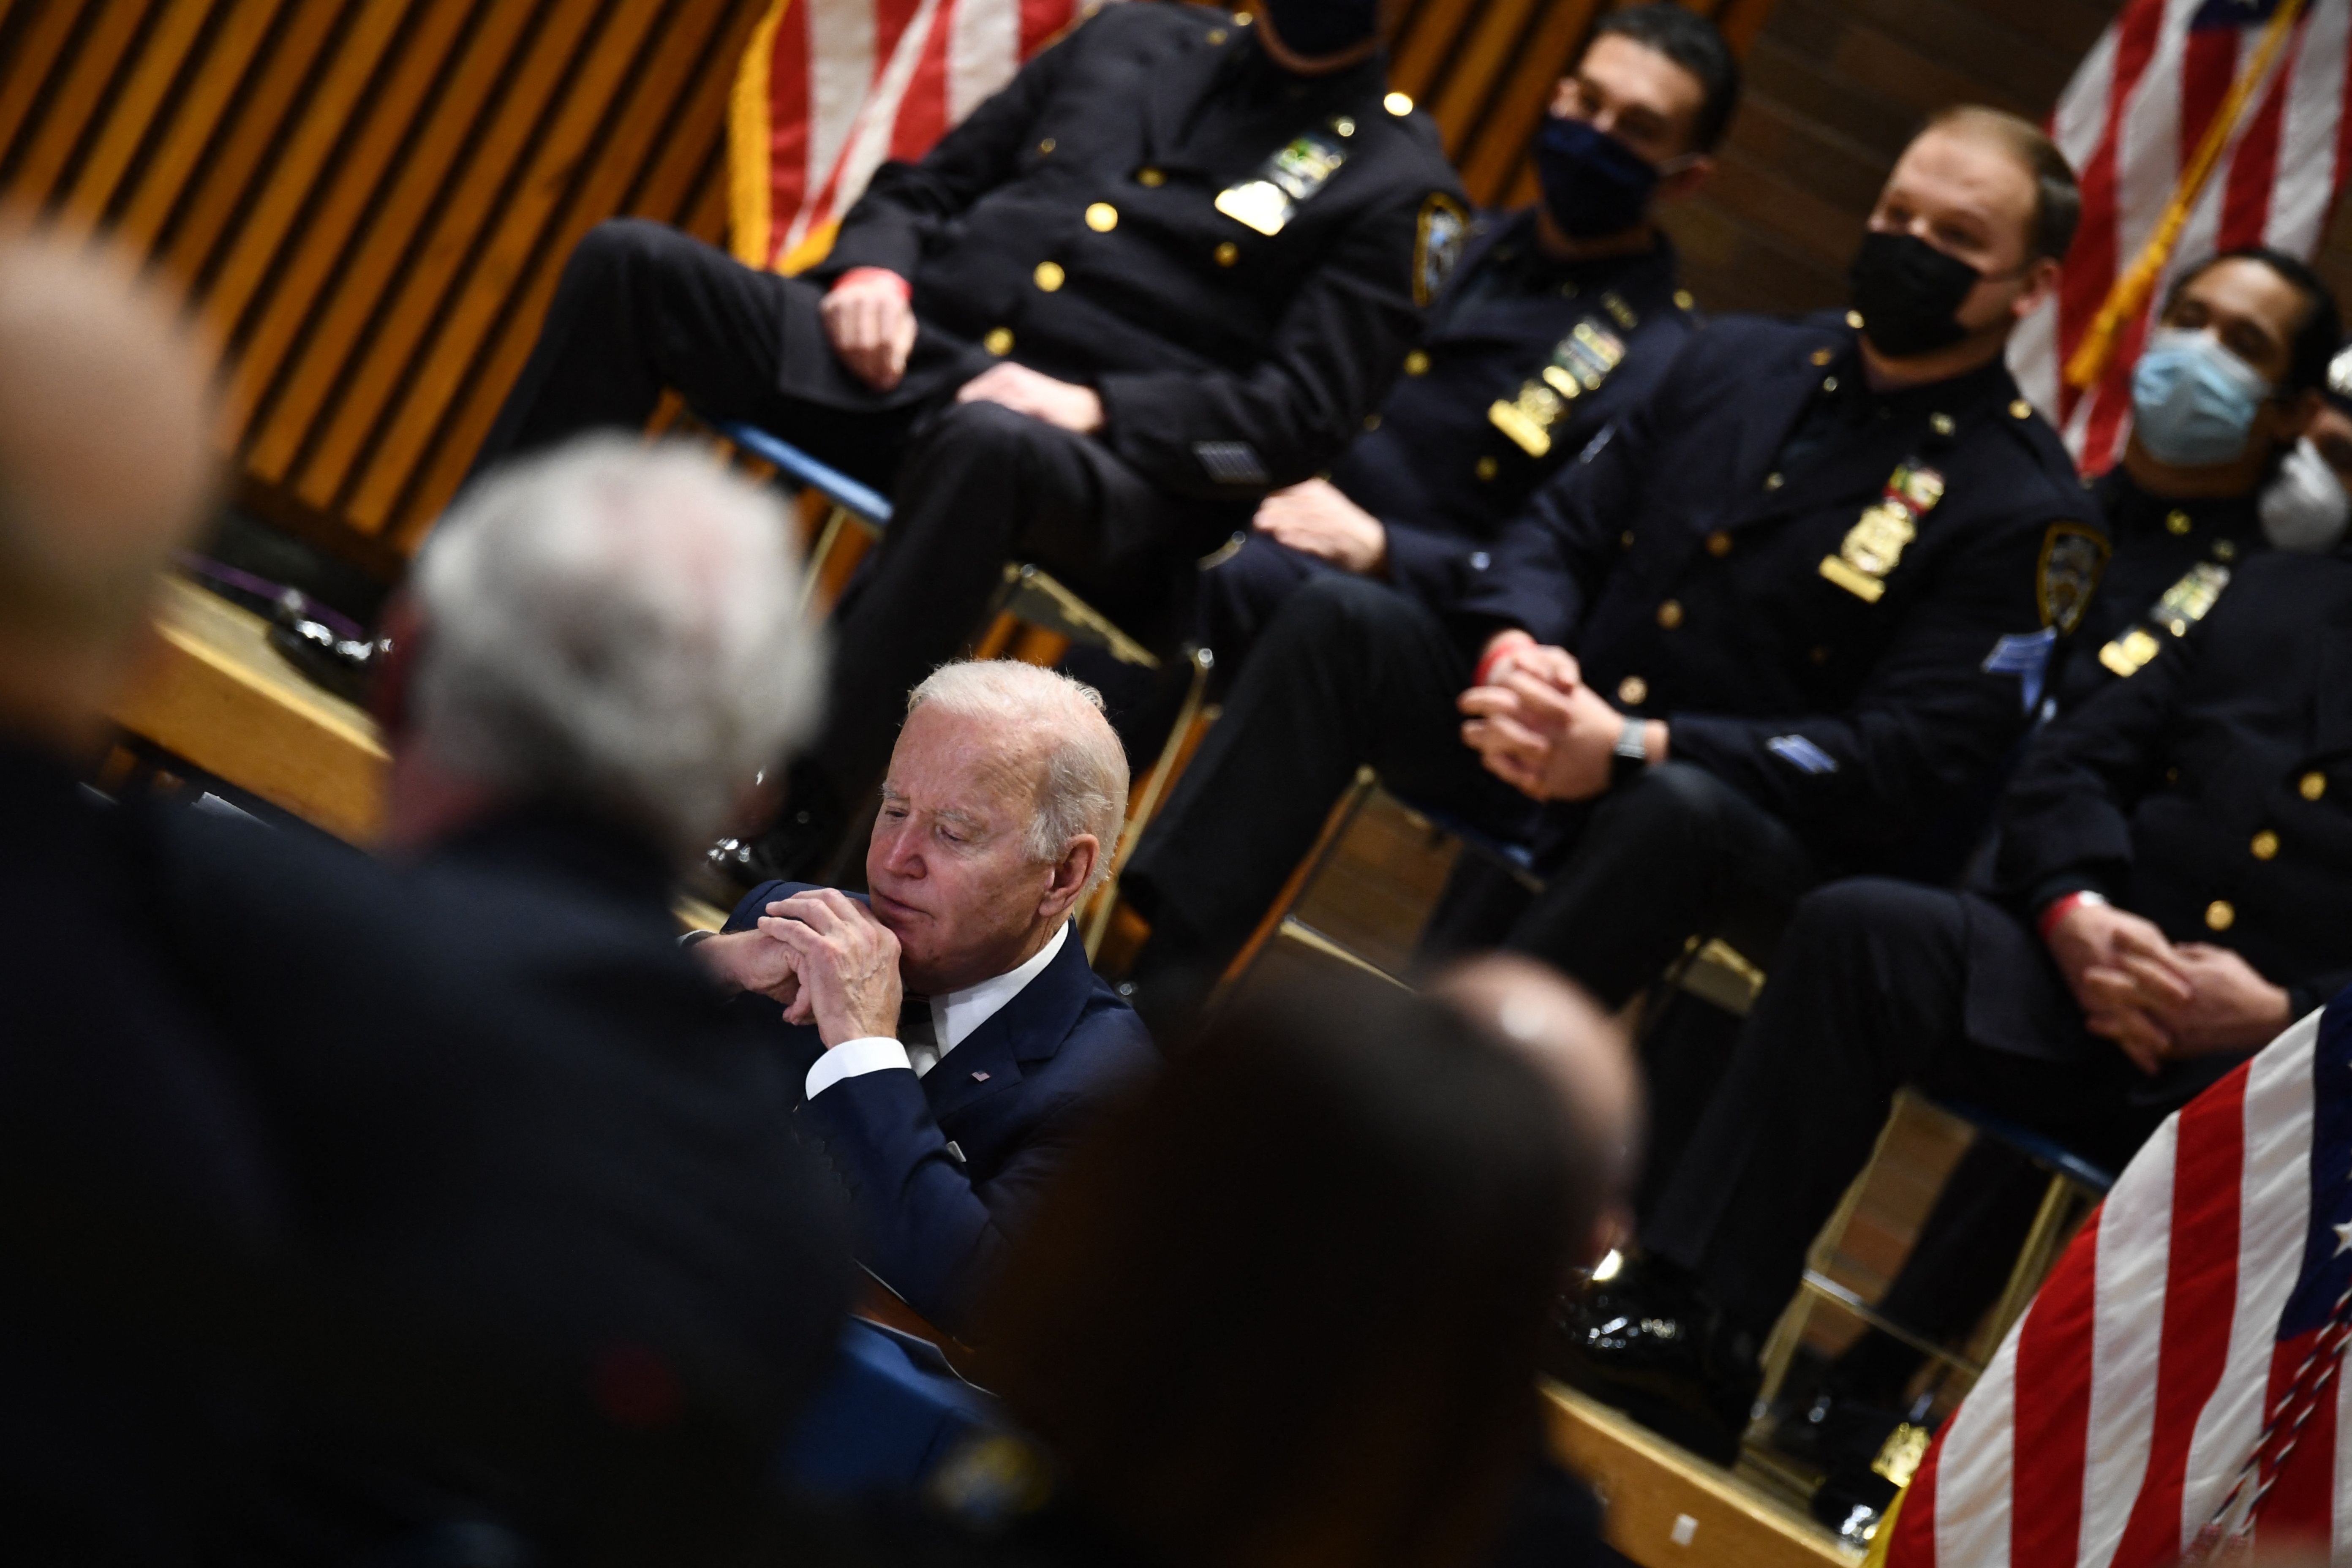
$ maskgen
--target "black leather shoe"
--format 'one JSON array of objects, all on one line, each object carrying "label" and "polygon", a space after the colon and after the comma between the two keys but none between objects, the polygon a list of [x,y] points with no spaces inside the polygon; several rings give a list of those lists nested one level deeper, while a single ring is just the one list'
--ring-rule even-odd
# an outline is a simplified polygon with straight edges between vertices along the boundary
[{"label": "black leather shoe", "polygon": [[1928,1427],[1890,1415],[1891,1424],[1874,1450],[1844,1455],[1811,1498],[1810,1508],[1814,1519],[1836,1531],[1848,1545],[1866,1549],[1896,1495],[1908,1482],[1927,1451],[1932,1435]]},{"label": "black leather shoe", "polygon": [[288,589],[274,605],[268,641],[306,679],[333,694],[364,707],[392,647],[389,637],[357,638],[344,636],[318,617],[310,602],[299,590]]},{"label": "black leather shoe", "polygon": [[1628,1259],[1615,1276],[1563,1299],[1555,1313],[1549,1370],[1572,1386],[1632,1415],[1635,1420],[1702,1457],[1727,1468],[1736,1461],[1760,1380],[1753,1337],[1733,1327],[1694,1287],[1670,1277],[1667,1269]]}]

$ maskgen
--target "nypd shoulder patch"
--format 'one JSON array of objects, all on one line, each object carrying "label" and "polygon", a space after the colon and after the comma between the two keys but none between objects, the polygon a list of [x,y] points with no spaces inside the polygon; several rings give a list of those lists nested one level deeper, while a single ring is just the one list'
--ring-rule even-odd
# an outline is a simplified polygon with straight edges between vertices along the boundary
[{"label": "nypd shoulder patch", "polygon": [[2063,636],[2074,633],[2102,576],[2111,550],[2106,540],[2095,531],[2081,523],[2066,521],[2052,524],[2046,533],[2039,559],[2036,584],[2037,603],[2043,626],[2053,627]]},{"label": "nypd shoulder patch", "polygon": [[1470,229],[1470,216],[1461,203],[1443,193],[1433,193],[1423,201],[1418,216],[1412,272],[1415,304],[1426,308],[1442,291],[1464,249]]}]

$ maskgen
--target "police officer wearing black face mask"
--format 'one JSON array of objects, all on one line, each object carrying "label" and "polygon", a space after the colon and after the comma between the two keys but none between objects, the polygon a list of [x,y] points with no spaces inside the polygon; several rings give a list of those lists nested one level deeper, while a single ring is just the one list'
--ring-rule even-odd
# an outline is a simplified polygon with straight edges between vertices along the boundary
[{"label": "police officer wearing black face mask", "polygon": [[1613,1006],[1653,980],[1692,935],[1717,934],[1763,962],[1792,898],[1824,874],[1907,866],[1920,842],[2013,744],[2039,701],[2052,648],[2076,625],[2106,553],[2063,446],[2019,395],[2000,357],[2011,327],[2053,291],[2077,208],[2073,178],[2046,138],[2015,117],[1970,109],[1943,116],[1908,147],[1882,195],[1853,268],[1859,315],[1801,321],[1724,318],[1699,330],[1650,396],[1547,486],[1442,612],[1357,577],[1318,578],[1286,603],[1165,811],[1146,836],[1122,888],[1153,930],[1135,975],[1142,1005],[1179,1015],[1259,920],[1360,765],[1370,763],[1400,795],[1511,831],[1538,831],[1548,890],[1502,924],[1509,944],[1553,961]]},{"label": "police officer wearing black face mask", "polygon": [[1536,487],[1652,387],[1693,324],[1672,244],[1650,219],[1653,205],[1689,195],[1704,183],[1738,100],[1738,66],[1715,25],[1678,4],[1654,3],[1607,14],[1575,68],[1560,81],[1533,150],[1544,199],[1531,209],[1478,215],[1461,263],[1420,344],[1403,357],[1403,378],[1328,475],[1278,490],[1259,507],[1253,532],[1230,559],[1202,575],[1203,637],[1225,677],[1284,598],[1311,574],[1334,569],[1385,580],[1433,604],[1460,589],[1470,558],[1487,547]]},{"label": "police officer wearing black face mask", "polygon": [[549,444],[589,425],[641,425],[667,385],[707,417],[748,419],[893,495],[894,518],[838,605],[826,731],[793,775],[779,832],[721,868],[746,879],[805,872],[826,860],[887,759],[909,688],[975,630],[1009,557],[1041,563],[1137,637],[1163,637],[1191,605],[1195,560],[1244,528],[1263,496],[1329,465],[1381,400],[1458,254],[1468,216],[1432,123],[1388,94],[1376,0],[1268,0],[1256,20],[1189,5],[1111,5],[1041,54],[918,163],[887,163],[848,214],[827,261],[803,279],[762,273],[672,230],[635,220],[601,225],[572,256],[535,351],[477,463]]}]

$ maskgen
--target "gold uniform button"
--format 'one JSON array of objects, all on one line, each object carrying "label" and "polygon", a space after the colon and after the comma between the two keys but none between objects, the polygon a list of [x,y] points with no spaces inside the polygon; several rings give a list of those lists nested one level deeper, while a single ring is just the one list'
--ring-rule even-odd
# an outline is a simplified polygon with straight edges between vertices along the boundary
[{"label": "gold uniform button", "polygon": [[1391,115],[1402,118],[1410,114],[1413,107],[1413,100],[1408,95],[1401,91],[1391,91],[1383,98],[1383,107]]},{"label": "gold uniform button", "polygon": [[1137,183],[1148,188],[1157,188],[1164,184],[1166,176],[1163,172],[1155,167],[1146,167],[1138,171],[1136,177]]},{"label": "gold uniform button", "polygon": [[1684,609],[1677,600],[1669,599],[1661,604],[1656,614],[1657,624],[1664,629],[1672,630],[1677,628],[1684,621]]},{"label": "gold uniform button", "polygon": [[1769,492],[1780,489],[1785,481],[1782,473],[1776,471],[1768,474],[1764,481],[1764,487]]},{"label": "gold uniform button", "polygon": [[1037,150],[1040,154],[1050,154],[1055,151],[1056,144],[1055,140],[1050,136],[1041,140],[1037,145]]},{"label": "gold uniform button", "polygon": [[2216,560],[2225,563],[2234,562],[2237,552],[2237,547],[2234,542],[2227,539],[2221,539],[2215,542],[2212,547],[2212,553]]},{"label": "gold uniform button", "polygon": [[1823,393],[1834,393],[1839,385],[1838,379],[1833,375],[1824,377],[1822,388]]},{"label": "gold uniform button", "polygon": [[1403,373],[1409,376],[1420,376],[1428,371],[1431,362],[1429,356],[1425,352],[1417,349],[1408,353],[1403,363]]},{"label": "gold uniform button", "polygon": [[2185,511],[2176,510],[2168,513],[2165,520],[2167,531],[2176,536],[2184,536],[2191,531],[2193,525],[2189,517]]},{"label": "gold uniform button", "polygon": [[2022,398],[2013,399],[2009,407],[2009,411],[2013,419],[2023,420],[2030,418],[2033,413],[2033,408],[2030,402]]},{"label": "gold uniform button", "polygon": [[1085,213],[1085,220],[1089,227],[1097,233],[1108,233],[1117,226],[1119,216],[1116,208],[1109,204],[1097,202],[1088,205]]},{"label": "gold uniform button", "polygon": [[1717,531],[1707,535],[1704,545],[1711,555],[1719,558],[1728,555],[1733,546],[1731,536],[1727,531]]},{"label": "gold uniform button", "polygon": [[1361,426],[1368,432],[1377,430],[1381,425],[1381,416],[1376,412],[1365,416]]},{"label": "gold uniform button", "polygon": [[1228,34],[1224,28],[1212,28],[1206,35],[1206,41],[1212,45],[1221,45],[1227,40]]},{"label": "gold uniform button", "polygon": [[2298,788],[2302,797],[2307,801],[2316,802],[2324,796],[2327,786],[2327,780],[2323,773],[2313,771],[2303,775],[2299,782]]},{"label": "gold uniform button", "polygon": [[2235,909],[2228,900],[2217,900],[2209,904],[2204,914],[2204,920],[2207,926],[2215,932],[2226,931],[2233,925],[2236,916]]},{"label": "gold uniform button", "polygon": [[1013,333],[1007,328],[1000,326],[988,331],[982,341],[983,346],[991,354],[1002,357],[1008,354],[1013,344]]},{"label": "gold uniform button", "polygon": [[1931,415],[1929,421],[1930,429],[1936,436],[1946,437],[1952,436],[1956,428],[1956,422],[1948,413],[1937,412]]},{"label": "gold uniform button", "polygon": [[2267,861],[2276,858],[2280,846],[2280,837],[2273,831],[2265,829],[2259,832],[2253,837],[2250,846],[2251,852],[2255,858]]},{"label": "gold uniform button", "polygon": [[1617,695],[1621,702],[1627,707],[1638,707],[1646,700],[1648,694],[1646,681],[1637,675],[1629,675],[1621,681],[1617,689]]},{"label": "gold uniform button", "polygon": [[1632,530],[1626,530],[1621,532],[1619,542],[1621,550],[1630,550],[1634,542],[1635,535]]},{"label": "gold uniform button", "polygon": [[1491,480],[1496,476],[1499,465],[1493,456],[1485,456],[1478,458],[1474,467],[1475,477],[1482,481]]},{"label": "gold uniform button", "polygon": [[1219,243],[1213,253],[1213,258],[1218,266],[1230,268],[1237,262],[1239,256],[1238,247],[1232,241]]},{"label": "gold uniform button", "polygon": [[1694,310],[1696,306],[1695,297],[1686,289],[1678,289],[1673,292],[1673,301],[1678,309],[1687,311]]},{"label": "gold uniform button", "polygon": [[1048,293],[1059,290],[1066,279],[1065,269],[1057,263],[1048,260],[1037,264],[1033,272],[1033,279],[1037,288]]},{"label": "gold uniform button", "polygon": [[1860,330],[1864,324],[1864,317],[1856,310],[1850,310],[1846,312],[1844,320],[1850,329]]},{"label": "gold uniform button", "polygon": [[1815,350],[1811,356],[1811,363],[1817,367],[1825,366],[1833,359],[1834,353],[1832,349],[1826,347]]}]

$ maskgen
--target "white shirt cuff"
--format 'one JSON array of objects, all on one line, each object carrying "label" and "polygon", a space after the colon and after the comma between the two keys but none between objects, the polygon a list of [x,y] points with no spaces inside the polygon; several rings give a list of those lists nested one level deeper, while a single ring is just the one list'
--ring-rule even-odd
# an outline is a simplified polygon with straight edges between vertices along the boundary
[{"label": "white shirt cuff", "polygon": [[911,1062],[902,1043],[887,1036],[855,1038],[825,1050],[809,1070],[804,1080],[804,1098],[813,1100],[829,1087],[844,1079],[891,1068],[912,1070]]}]

